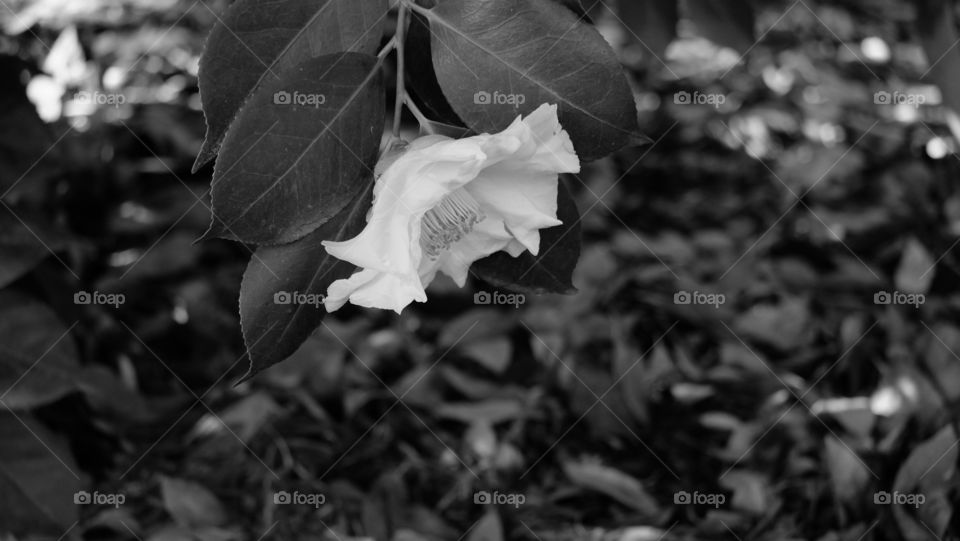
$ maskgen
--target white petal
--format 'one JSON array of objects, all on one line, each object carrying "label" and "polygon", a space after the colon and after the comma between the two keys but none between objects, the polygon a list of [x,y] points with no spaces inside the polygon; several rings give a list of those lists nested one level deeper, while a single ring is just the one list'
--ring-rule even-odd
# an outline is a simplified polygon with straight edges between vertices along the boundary
[{"label": "white petal", "polygon": [[452,245],[449,250],[440,255],[439,259],[440,269],[454,280],[459,287],[464,287],[470,266],[476,261],[503,249],[513,240],[513,236],[506,230],[502,220],[489,217],[474,227],[473,231]]},{"label": "white petal", "polygon": [[421,302],[426,302],[426,295],[418,277],[414,281],[406,280],[401,276],[366,269],[356,273],[349,278],[335,281],[328,289],[325,305],[328,312],[332,312],[340,308],[348,301],[353,304],[370,308],[389,309],[401,313],[402,309],[414,301]]},{"label": "white petal", "polygon": [[531,161],[545,170],[555,171],[559,173],[576,173],[580,171],[580,162],[568,133],[562,129],[557,116],[557,105],[542,104],[539,108],[524,119],[524,123],[529,127],[533,137],[537,144],[538,148]]},{"label": "white petal", "polygon": [[515,239],[512,239],[508,245],[503,250],[515,258],[520,256],[524,252],[528,250],[525,246]]},{"label": "white petal", "polygon": [[382,175],[375,186],[373,207],[367,225],[357,237],[343,242],[324,241],[327,253],[365,269],[373,269],[388,273],[415,274],[420,258],[419,235],[419,222],[425,212],[440,202],[446,195],[475,178],[482,169],[486,157],[478,145],[468,140],[445,140],[427,148],[411,151],[399,158]]},{"label": "white petal", "polygon": [[489,215],[501,217],[510,233],[534,255],[538,254],[540,239],[539,230],[563,224],[557,217],[558,179],[556,173],[545,172],[517,171],[509,160],[484,170],[476,180],[467,185],[466,189],[481,205],[482,209]]}]

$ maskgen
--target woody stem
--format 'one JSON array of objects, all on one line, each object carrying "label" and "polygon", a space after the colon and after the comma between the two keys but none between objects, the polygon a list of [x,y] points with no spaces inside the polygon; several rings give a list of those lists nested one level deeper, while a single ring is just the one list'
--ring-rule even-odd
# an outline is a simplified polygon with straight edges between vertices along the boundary
[{"label": "woody stem", "polygon": [[406,29],[408,14],[408,8],[406,4],[402,2],[398,6],[397,27],[394,39],[396,41],[397,63],[396,91],[393,130],[393,136],[399,138],[403,104],[404,104],[406,94],[405,87],[405,45]]}]

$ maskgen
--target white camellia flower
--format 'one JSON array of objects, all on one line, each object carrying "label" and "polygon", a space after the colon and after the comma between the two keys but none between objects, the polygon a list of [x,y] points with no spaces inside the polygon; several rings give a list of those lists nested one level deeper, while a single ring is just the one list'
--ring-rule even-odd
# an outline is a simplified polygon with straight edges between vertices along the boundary
[{"label": "white camellia flower", "polygon": [[580,163],[568,135],[559,124],[556,105],[544,104],[525,118],[518,117],[504,132],[456,139],[435,135],[415,139],[401,155],[381,162],[373,192],[375,198],[363,232],[347,242],[324,241],[327,253],[361,268],[349,278],[336,281],[329,287],[325,302],[327,310],[333,312],[348,302],[367,307],[400,311],[413,301],[426,302],[425,288],[440,270],[463,288],[471,263],[503,249],[515,258],[526,250],[537,256],[541,247],[539,230],[562,224],[557,218],[558,173],[580,171]]}]

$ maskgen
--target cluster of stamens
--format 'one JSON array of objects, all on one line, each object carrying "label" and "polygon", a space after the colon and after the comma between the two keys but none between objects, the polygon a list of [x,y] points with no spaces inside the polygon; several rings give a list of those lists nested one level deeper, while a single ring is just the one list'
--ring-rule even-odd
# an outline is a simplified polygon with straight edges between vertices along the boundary
[{"label": "cluster of stamens", "polygon": [[447,196],[437,205],[426,213],[421,222],[420,244],[425,256],[432,260],[436,259],[454,243],[458,241],[471,232],[476,225],[486,218],[475,199],[468,194],[465,189],[458,189]]}]

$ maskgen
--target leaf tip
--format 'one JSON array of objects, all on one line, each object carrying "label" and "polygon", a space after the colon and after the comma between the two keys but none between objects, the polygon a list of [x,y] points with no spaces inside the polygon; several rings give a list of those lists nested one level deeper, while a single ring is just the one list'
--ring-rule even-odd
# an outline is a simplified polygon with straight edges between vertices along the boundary
[{"label": "leaf tip", "polygon": [[191,169],[191,174],[195,174],[206,165],[215,158],[218,152],[218,149],[214,148],[205,140]]}]

